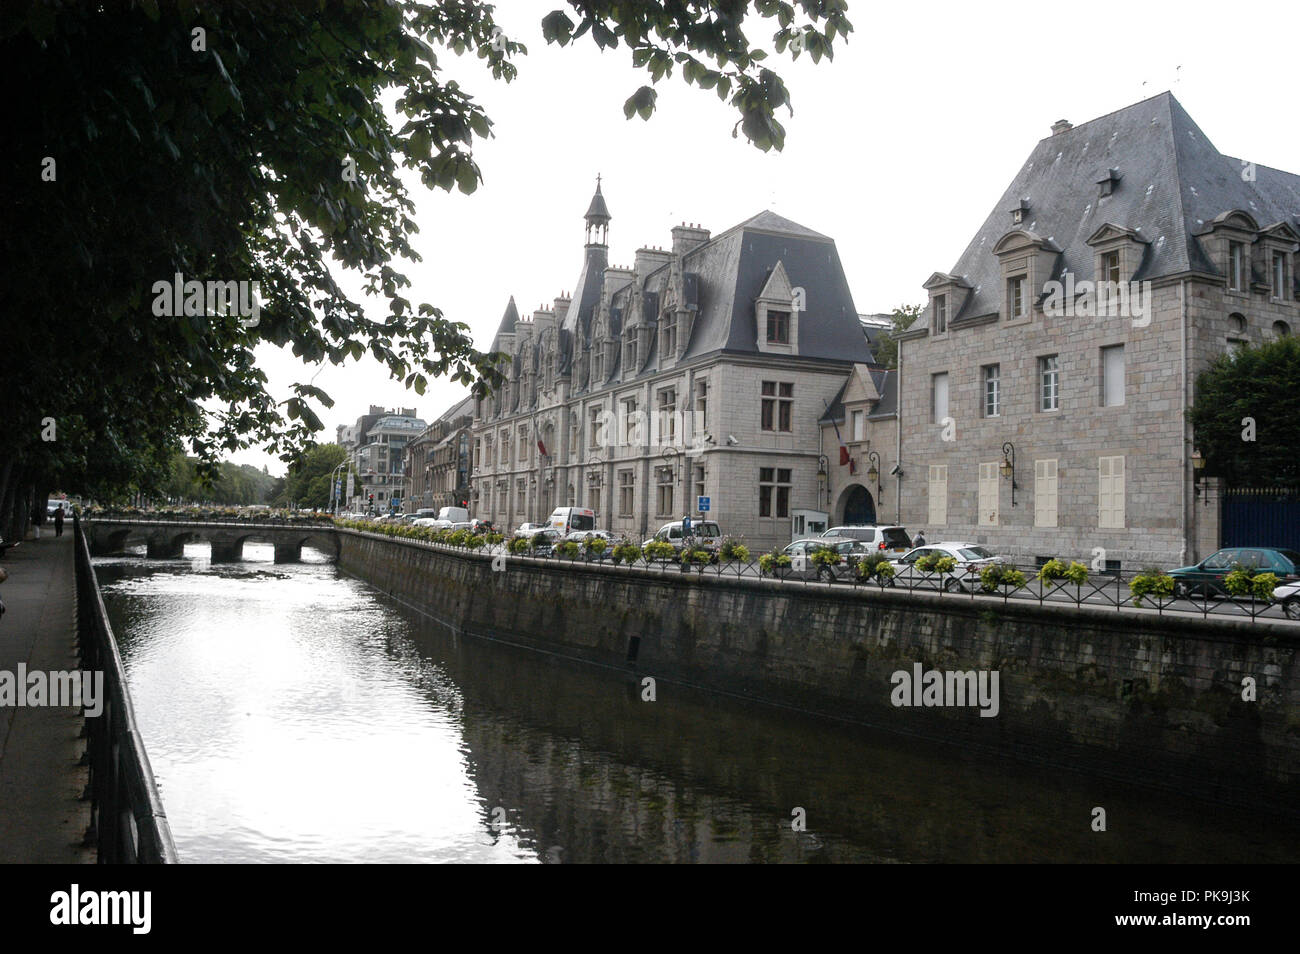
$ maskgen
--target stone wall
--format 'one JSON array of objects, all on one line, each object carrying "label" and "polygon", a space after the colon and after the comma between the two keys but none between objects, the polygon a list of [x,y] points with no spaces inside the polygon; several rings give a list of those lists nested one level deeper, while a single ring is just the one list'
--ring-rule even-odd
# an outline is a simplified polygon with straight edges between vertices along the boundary
[{"label": "stone wall", "polygon": [[[1021,758],[1295,815],[1300,784],[1300,669],[1293,630],[1283,625],[1222,621],[956,597],[795,585],[511,557],[494,572],[492,556],[344,531],[340,559],[342,568],[459,631],[501,640],[657,680],[659,701],[671,700],[672,685],[684,683],[1006,757]],[[999,715],[986,719],[977,708],[893,707],[891,675],[916,664],[940,670],[998,670]],[[1250,675],[1257,682],[1257,701],[1242,701],[1242,679]]]}]

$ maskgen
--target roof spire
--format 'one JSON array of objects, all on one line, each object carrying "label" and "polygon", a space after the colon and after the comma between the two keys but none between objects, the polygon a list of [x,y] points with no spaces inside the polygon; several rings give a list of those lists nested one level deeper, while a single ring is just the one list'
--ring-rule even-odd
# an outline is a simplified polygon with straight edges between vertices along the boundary
[{"label": "roof spire", "polygon": [[594,245],[605,246],[607,242],[607,236],[608,224],[612,218],[605,202],[601,189],[602,178],[598,173],[596,189],[584,218],[586,222],[586,245]]}]

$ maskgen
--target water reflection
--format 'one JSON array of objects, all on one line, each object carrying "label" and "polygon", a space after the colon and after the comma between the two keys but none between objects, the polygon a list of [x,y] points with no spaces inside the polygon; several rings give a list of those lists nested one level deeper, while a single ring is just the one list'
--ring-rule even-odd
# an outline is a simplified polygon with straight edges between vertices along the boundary
[{"label": "water reflection", "polygon": [[[993,765],[949,750],[658,683],[656,702],[645,702],[632,675],[577,667],[527,650],[454,633],[388,601],[309,550],[302,565],[273,565],[271,546],[247,545],[244,563],[211,565],[203,544],[187,546],[185,560],[102,559],[95,562],[123,651],[139,720],[181,855],[185,861],[835,861],[1294,861],[1300,839],[1271,823],[1117,785],[1016,765]],[[1088,825],[1093,805],[1106,806],[1110,831],[1095,834]],[[807,831],[792,830],[799,811],[807,818]]]}]

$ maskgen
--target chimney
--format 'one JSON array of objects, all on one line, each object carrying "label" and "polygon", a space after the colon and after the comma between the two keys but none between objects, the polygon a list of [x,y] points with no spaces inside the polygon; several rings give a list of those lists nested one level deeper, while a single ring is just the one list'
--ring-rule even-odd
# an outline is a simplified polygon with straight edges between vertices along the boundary
[{"label": "chimney", "polygon": [[695,224],[688,224],[684,222],[671,230],[672,238],[672,251],[674,255],[679,257],[708,242],[710,237],[709,231]]},{"label": "chimney", "polygon": [[647,275],[670,262],[673,254],[660,248],[643,247],[637,250],[635,254],[634,268],[638,281],[644,280]]},{"label": "chimney", "polygon": [[564,320],[571,302],[571,297],[566,293],[554,299],[553,304],[554,313],[557,324],[562,324]]},{"label": "chimney", "polygon": [[1064,119],[1059,120],[1051,126],[1051,131],[1054,136],[1065,132],[1073,128],[1071,123]]}]

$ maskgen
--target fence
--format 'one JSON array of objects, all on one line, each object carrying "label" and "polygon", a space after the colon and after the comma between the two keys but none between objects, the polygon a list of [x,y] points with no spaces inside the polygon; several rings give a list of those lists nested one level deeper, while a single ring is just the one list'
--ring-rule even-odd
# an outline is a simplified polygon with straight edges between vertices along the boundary
[{"label": "fence", "polygon": [[79,644],[83,671],[104,673],[105,701],[101,716],[86,720],[88,742],[85,759],[89,767],[88,793],[92,804],[91,826],[86,839],[97,848],[99,863],[177,863],[177,853],[140,733],[137,729],[121,659],[92,566],[89,549],[79,518],[74,517]]}]

